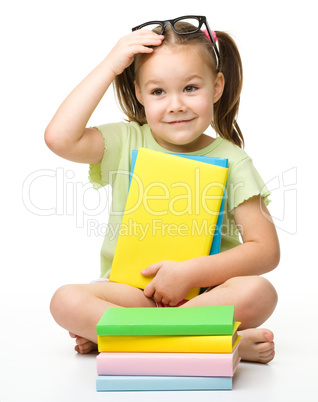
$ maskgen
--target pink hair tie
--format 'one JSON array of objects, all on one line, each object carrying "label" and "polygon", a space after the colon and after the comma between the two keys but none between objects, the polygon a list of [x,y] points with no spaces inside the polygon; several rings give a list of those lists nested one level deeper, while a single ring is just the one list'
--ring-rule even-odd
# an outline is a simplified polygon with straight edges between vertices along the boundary
[{"label": "pink hair tie", "polygon": [[[211,41],[209,34],[207,30],[208,29],[203,29],[205,30],[202,30],[207,38]],[[211,32],[213,36],[214,41],[217,42],[217,38],[216,34],[212,29]]]}]

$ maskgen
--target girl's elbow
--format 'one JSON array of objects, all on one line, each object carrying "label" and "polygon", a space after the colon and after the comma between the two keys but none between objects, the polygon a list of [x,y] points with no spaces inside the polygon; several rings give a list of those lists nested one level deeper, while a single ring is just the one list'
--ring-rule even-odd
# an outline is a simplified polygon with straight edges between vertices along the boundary
[{"label": "girl's elbow", "polygon": [[57,147],[58,143],[56,135],[54,131],[54,130],[51,129],[50,124],[46,129],[44,135],[44,139],[45,143],[49,149],[56,153],[55,151]]},{"label": "girl's elbow", "polygon": [[67,142],[65,136],[49,125],[46,129],[44,135],[44,139],[45,143],[47,146],[51,151],[59,156],[64,157],[68,150],[69,150],[70,146]]}]

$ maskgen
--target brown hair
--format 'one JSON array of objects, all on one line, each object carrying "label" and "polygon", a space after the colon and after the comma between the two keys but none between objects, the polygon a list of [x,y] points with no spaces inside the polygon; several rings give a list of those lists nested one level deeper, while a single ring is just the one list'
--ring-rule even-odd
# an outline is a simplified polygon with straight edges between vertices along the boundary
[{"label": "brown hair", "polygon": [[[225,84],[223,93],[220,99],[214,104],[214,118],[211,125],[218,134],[222,137],[241,147],[245,146],[242,133],[237,123],[236,118],[238,113],[243,76],[241,59],[236,45],[232,38],[224,32],[216,31],[220,57],[220,63],[218,71],[224,74]],[[135,94],[135,81],[138,81],[138,72],[141,65],[152,54],[137,54],[132,64],[124,70],[124,72],[115,78],[114,85],[120,107],[128,118],[128,121],[133,121],[142,125],[147,123],[144,107],[138,101]],[[168,26],[164,31],[165,38],[163,42],[160,46],[197,45],[202,50],[202,55],[207,63],[211,66],[211,73],[217,75],[215,54],[212,48],[212,44],[202,31],[193,34],[185,35],[178,35]],[[183,22],[179,22],[178,30],[182,29],[184,32],[188,32],[191,26]]]}]

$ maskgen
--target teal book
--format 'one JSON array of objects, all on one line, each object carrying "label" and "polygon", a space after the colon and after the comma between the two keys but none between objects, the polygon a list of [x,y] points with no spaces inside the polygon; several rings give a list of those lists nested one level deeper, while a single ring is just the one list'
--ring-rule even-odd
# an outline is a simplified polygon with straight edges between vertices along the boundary
[{"label": "teal book", "polygon": [[128,336],[149,335],[190,335],[194,336],[199,335],[228,335],[232,336],[234,327],[234,306],[194,306],[196,307],[174,308],[110,308],[106,310],[97,325],[97,335],[100,336],[124,335]]},{"label": "teal book", "polygon": [[[221,235],[222,229],[223,217],[225,198],[225,190],[224,193],[221,205],[219,212],[218,220],[217,221],[210,251],[210,255],[214,255],[220,252],[221,242]],[[195,155],[191,155],[179,153],[173,153],[171,154],[182,157],[188,159],[196,160],[202,162],[207,163],[226,168],[228,168],[228,159],[224,158],[203,156]],[[132,153],[131,169],[130,182],[132,177],[138,154],[138,150],[133,150]]]},{"label": "teal book", "polygon": [[203,377],[161,376],[118,376],[97,376],[96,385],[96,390],[99,392],[124,391],[184,391],[207,390],[232,390],[232,377]]}]

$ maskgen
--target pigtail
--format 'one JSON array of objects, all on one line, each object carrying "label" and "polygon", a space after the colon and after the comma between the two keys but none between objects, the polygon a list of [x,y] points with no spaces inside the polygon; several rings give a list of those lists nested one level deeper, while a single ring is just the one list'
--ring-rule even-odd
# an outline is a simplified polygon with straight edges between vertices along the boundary
[{"label": "pigtail", "polygon": [[124,70],[120,75],[116,76],[114,83],[114,87],[119,105],[122,110],[127,117],[129,122],[133,121],[138,123],[138,124],[142,125],[147,123],[145,113],[144,107],[139,102],[136,97],[134,84],[135,80],[135,66],[134,68],[135,60],[131,65]]},{"label": "pigtail", "polygon": [[216,31],[220,56],[220,66],[219,71],[223,73],[225,80],[225,84],[224,91],[219,101],[214,106],[214,120],[211,125],[220,136],[232,142],[240,147],[244,147],[244,139],[241,131],[237,123],[236,118],[238,113],[243,80],[242,64],[239,52],[235,43],[231,37],[226,32]]}]

